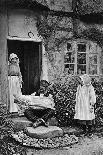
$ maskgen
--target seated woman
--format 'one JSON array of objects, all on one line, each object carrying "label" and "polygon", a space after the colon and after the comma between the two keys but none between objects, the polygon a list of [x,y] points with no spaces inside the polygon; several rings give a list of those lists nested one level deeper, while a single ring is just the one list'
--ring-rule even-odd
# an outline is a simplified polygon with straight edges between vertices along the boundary
[{"label": "seated woman", "polygon": [[49,108],[39,109],[34,109],[30,107],[29,108],[25,110],[24,114],[27,119],[33,122],[33,127],[35,128],[41,125],[43,125],[47,127],[48,127],[48,122],[47,124],[48,119],[49,119],[54,116],[55,112],[54,109]]},{"label": "seated woman", "polygon": [[[35,128],[41,125],[43,125],[47,127],[48,125],[47,121],[55,115],[55,109],[54,107],[55,105],[51,94],[49,94],[47,95],[46,91],[47,87],[47,83],[46,81],[46,86],[42,85],[41,84],[41,89],[39,90],[40,94],[41,94],[43,95],[38,96],[31,96],[33,95],[29,96],[31,95],[27,96],[25,94],[25,96],[23,95],[20,97],[22,102],[24,97],[24,100],[28,101],[24,103],[28,104],[26,103],[30,104],[29,105],[27,109],[25,109],[24,114],[24,115],[28,120],[32,121],[33,124],[31,125]],[[16,96],[14,97],[18,100]],[[44,96],[43,93],[45,94]]]}]

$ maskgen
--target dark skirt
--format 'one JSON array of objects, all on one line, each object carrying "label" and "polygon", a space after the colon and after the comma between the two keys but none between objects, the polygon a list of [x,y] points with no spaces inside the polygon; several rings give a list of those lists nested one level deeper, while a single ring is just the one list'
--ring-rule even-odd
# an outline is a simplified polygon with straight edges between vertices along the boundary
[{"label": "dark skirt", "polygon": [[45,122],[49,119],[55,115],[55,111],[49,108],[43,109],[37,109],[29,108],[25,110],[24,114],[27,119],[33,122],[35,122],[37,119],[42,118]]}]

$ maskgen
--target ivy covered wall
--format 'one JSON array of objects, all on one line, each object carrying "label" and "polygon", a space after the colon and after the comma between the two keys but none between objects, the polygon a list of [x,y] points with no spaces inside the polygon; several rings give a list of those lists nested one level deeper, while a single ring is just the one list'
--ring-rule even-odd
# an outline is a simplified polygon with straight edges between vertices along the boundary
[{"label": "ivy covered wall", "polygon": [[103,52],[101,52],[102,46],[102,41],[103,43],[102,36],[103,38],[101,31],[100,33],[101,27],[101,25],[91,24],[90,23],[86,24],[79,20],[77,20],[78,25],[77,26],[77,35],[75,38],[73,30],[73,20],[71,17],[65,16],[61,16],[63,15],[58,16],[50,14],[45,14],[43,17],[41,14],[39,21],[38,19],[38,24],[37,26],[39,34],[43,37],[43,40],[45,45],[45,49],[47,54],[48,68],[48,73],[49,81],[52,82],[53,82],[58,79],[58,78],[64,71],[64,57],[65,45],[67,42],[68,41],[76,39],[87,40],[87,42],[90,42],[95,45],[96,42],[98,49],[97,48],[98,53],[100,50],[99,58],[100,56],[100,70],[99,75],[100,73],[100,78],[103,78],[102,75],[103,77]]},{"label": "ivy covered wall", "polygon": [[43,41],[45,45],[45,49],[47,54],[48,66],[48,73],[49,81],[52,82],[58,78],[63,72],[63,59],[64,51],[63,44],[69,39],[73,37],[73,28],[72,19],[71,17],[57,16],[49,14],[50,15],[44,16],[40,16],[40,19],[38,20],[38,24],[37,26],[39,34],[42,36],[44,41]]}]

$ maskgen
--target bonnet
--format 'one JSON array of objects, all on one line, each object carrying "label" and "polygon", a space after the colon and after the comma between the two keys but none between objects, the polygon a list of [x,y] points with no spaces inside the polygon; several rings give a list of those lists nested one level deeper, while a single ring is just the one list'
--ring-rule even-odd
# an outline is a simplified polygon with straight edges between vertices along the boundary
[{"label": "bonnet", "polygon": [[10,62],[13,58],[17,58],[18,60],[18,56],[16,54],[12,53],[11,55],[10,53],[9,60]]},{"label": "bonnet", "polygon": [[89,75],[85,74],[81,76],[80,75],[81,80],[82,80],[84,85],[88,86],[91,85],[91,79]]}]

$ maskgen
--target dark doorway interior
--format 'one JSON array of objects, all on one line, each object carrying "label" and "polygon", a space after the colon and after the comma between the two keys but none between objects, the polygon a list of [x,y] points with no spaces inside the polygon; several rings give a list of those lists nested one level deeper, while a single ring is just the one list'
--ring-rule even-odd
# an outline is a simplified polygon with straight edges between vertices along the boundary
[{"label": "dark doorway interior", "polygon": [[22,74],[23,80],[23,86],[22,90],[23,94],[28,95],[34,93],[32,92],[37,92],[40,86],[40,81],[41,65],[41,43],[39,43],[31,41],[27,41],[13,40],[9,40],[7,41],[8,49],[8,55],[9,57],[10,53],[15,53],[19,57],[20,63],[20,69]]}]

